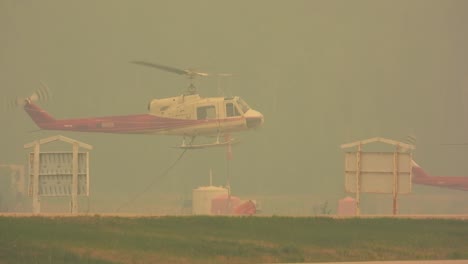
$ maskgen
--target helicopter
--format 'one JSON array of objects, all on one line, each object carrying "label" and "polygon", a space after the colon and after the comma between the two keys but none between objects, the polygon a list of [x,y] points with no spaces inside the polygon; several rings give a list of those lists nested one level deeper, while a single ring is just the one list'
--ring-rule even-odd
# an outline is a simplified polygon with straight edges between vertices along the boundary
[{"label": "helicopter", "polygon": [[[187,90],[180,95],[172,97],[151,100],[148,105],[148,113],[119,116],[113,116],[66,119],[56,119],[35,103],[44,96],[45,92],[37,91],[32,95],[19,101],[26,112],[41,130],[50,130],[105,133],[134,134],[173,135],[183,137],[183,141],[179,148],[192,149],[224,145],[234,143],[235,140],[231,138],[231,133],[255,129],[263,125],[264,117],[260,112],[253,109],[240,97],[236,96],[230,97],[201,97],[193,84],[193,79],[200,76],[204,77],[210,74],[194,70],[188,70],[142,61],[132,61],[131,63],[143,66],[155,68],[164,71],[187,76],[191,82]],[[201,136],[206,137],[217,137],[214,143],[194,144],[194,139]],[[190,142],[186,143],[186,138],[191,138]]]}]

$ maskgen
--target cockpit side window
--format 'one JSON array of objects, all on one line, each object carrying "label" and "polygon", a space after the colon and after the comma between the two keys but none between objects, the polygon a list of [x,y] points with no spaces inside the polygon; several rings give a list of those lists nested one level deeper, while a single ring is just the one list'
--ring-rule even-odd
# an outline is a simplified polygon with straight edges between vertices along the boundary
[{"label": "cockpit side window", "polygon": [[206,106],[198,107],[197,110],[197,118],[198,120],[211,119],[215,119],[216,117],[216,110],[215,106],[211,105],[210,106]]},{"label": "cockpit side window", "polygon": [[236,106],[232,103],[226,103],[226,117],[229,117],[240,116],[240,114]]}]

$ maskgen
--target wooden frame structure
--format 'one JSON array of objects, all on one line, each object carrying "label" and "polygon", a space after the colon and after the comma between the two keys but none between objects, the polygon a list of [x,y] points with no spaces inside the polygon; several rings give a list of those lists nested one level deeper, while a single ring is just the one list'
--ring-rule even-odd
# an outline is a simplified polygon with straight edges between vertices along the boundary
[{"label": "wooden frame structure", "polygon": [[[393,180],[392,184],[393,206],[393,215],[396,215],[398,210],[398,203],[397,205],[398,193],[400,192],[399,187],[401,183],[399,182],[401,170],[405,169],[405,172],[409,173],[410,185],[411,183],[411,151],[415,149],[416,146],[393,140],[380,137],[376,137],[372,138],[344,144],[339,147],[344,150],[352,148],[358,148],[353,154],[355,155],[355,178],[356,208],[356,214],[360,216],[360,198],[362,183],[362,160],[363,152],[362,147],[367,144],[380,142],[385,144],[394,146],[395,148],[393,152]],[[409,153],[409,168],[400,168],[401,158],[401,153]],[[346,176],[347,170],[345,167],[345,178]],[[406,160],[408,160],[408,155],[406,155]],[[345,180],[345,186],[346,184],[346,178]],[[345,162],[346,165],[346,159]]]},{"label": "wooden frame structure", "polygon": [[40,214],[39,183],[40,161],[40,153],[41,145],[47,144],[56,141],[61,141],[72,145],[72,179],[71,202],[71,214],[78,214],[78,198],[77,200],[78,192],[78,156],[79,148],[83,148],[88,150],[92,150],[93,148],[91,145],[72,139],[59,135],[58,135],[47,138],[38,140],[24,145],[25,149],[33,148],[33,157],[32,172],[29,173],[33,176],[32,202],[33,212],[35,214]]}]

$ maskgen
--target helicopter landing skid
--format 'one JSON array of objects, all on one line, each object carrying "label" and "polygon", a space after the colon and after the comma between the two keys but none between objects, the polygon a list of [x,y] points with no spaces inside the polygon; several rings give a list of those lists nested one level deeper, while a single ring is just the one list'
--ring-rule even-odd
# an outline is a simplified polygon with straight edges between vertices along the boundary
[{"label": "helicopter landing skid", "polygon": [[178,146],[174,148],[187,149],[201,149],[215,147],[219,147],[228,145],[235,144],[239,142],[239,140],[233,139],[229,139],[231,140],[221,142],[217,141],[213,143],[199,144],[183,144],[179,146]]}]

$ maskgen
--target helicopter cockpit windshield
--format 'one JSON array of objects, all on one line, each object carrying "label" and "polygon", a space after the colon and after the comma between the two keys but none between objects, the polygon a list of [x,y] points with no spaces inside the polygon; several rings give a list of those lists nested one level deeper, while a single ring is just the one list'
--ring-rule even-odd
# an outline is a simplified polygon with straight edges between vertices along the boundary
[{"label": "helicopter cockpit windshield", "polygon": [[236,97],[232,98],[225,98],[226,106],[226,117],[232,117],[241,116],[241,115],[246,113],[250,108],[246,102],[240,98],[239,97]]},{"label": "helicopter cockpit windshield", "polygon": [[239,97],[235,99],[238,99],[236,100],[241,109],[242,112],[245,113],[250,109],[249,105],[242,99]]}]

